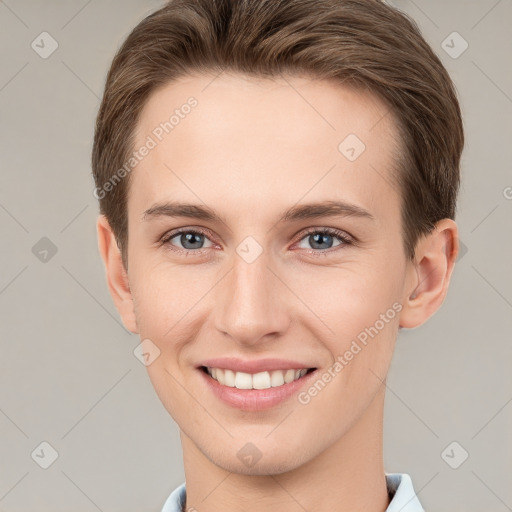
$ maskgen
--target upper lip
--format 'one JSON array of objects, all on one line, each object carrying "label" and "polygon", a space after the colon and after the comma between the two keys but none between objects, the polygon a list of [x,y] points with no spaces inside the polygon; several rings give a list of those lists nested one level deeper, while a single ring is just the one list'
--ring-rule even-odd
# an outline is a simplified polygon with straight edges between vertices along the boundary
[{"label": "upper lip", "polygon": [[317,368],[309,364],[291,360],[272,358],[268,358],[257,360],[244,360],[232,357],[224,357],[206,360],[198,365],[199,369],[202,366],[213,368],[229,369],[236,372],[255,373],[266,371],[294,369],[304,369]]}]

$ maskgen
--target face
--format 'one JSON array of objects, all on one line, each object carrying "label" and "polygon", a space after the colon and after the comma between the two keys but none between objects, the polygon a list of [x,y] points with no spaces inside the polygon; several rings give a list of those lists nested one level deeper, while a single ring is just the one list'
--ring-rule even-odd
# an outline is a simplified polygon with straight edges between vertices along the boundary
[{"label": "face", "polygon": [[[128,279],[133,308],[133,323],[125,312],[124,322],[150,342],[155,359],[146,367],[157,394],[182,431],[211,462],[230,471],[260,474],[289,470],[307,462],[344,436],[371,406],[388,371],[405,299],[409,297],[414,271],[406,259],[401,236],[400,197],[392,177],[397,138],[394,123],[385,106],[374,96],[327,82],[296,77],[269,81],[224,74],[215,79],[211,76],[191,76],[157,90],[148,100],[139,121],[135,146],[153,146],[132,172],[128,203]],[[209,364],[217,368],[246,370],[243,374],[263,374],[249,382],[269,389],[237,389],[247,384],[247,376],[234,374],[235,388],[215,382],[201,367]],[[279,368],[317,369],[282,387]],[[246,445],[264,455],[258,465],[249,468],[238,452]],[[178,108],[172,128],[162,126]],[[177,209],[177,203],[198,206]]]}]

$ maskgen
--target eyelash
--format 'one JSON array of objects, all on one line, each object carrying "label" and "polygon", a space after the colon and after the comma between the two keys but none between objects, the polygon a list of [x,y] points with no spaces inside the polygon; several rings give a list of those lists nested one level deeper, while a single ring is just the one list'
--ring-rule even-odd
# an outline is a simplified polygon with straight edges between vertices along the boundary
[{"label": "eyelash", "polygon": [[[342,243],[332,248],[324,250],[318,249],[319,250],[311,249],[306,251],[315,257],[327,256],[332,253],[348,245],[355,245],[355,240],[344,232],[334,228],[308,228],[297,241],[297,243],[302,241],[303,239],[312,234],[325,234],[333,236],[339,239]],[[210,238],[209,232],[198,228],[192,229],[180,228],[163,236],[159,243],[160,246],[166,246],[171,247],[171,250],[179,254],[185,253],[187,255],[193,254],[199,256],[207,249],[198,249],[194,250],[188,249],[183,249],[173,246],[170,242],[170,240],[183,233],[190,233],[202,235]]]}]

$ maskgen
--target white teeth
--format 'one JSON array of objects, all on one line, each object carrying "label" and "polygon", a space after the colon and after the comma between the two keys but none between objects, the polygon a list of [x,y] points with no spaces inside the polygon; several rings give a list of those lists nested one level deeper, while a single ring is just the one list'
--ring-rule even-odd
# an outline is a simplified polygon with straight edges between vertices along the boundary
[{"label": "white teeth", "polygon": [[[235,386],[239,389],[250,389],[253,387],[252,384],[252,377],[250,374],[242,372],[236,372],[235,377]],[[231,370],[226,370],[229,371]]]},{"label": "white teeth", "polygon": [[271,387],[271,380],[270,375],[268,371],[264,371],[253,375],[252,378],[252,387],[255,389],[267,389]]},{"label": "white teeth", "polygon": [[303,377],[307,373],[308,369],[293,369],[283,370],[265,371],[253,374],[242,372],[235,372],[229,369],[211,368],[207,367],[207,371],[209,375],[223,385],[230,387],[235,387],[239,389],[268,389],[272,387],[278,387]]},{"label": "white teeth", "polygon": [[285,383],[289,383],[295,380],[295,375],[296,377],[295,370],[291,369],[288,369],[284,375],[284,379]]},{"label": "white teeth", "polygon": [[283,372],[279,371],[273,371],[271,377],[271,385],[272,387],[276,387],[280,386],[284,384],[284,377]]},{"label": "white teeth", "polygon": [[224,372],[215,369],[215,377],[213,377],[212,373],[209,374],[218,381],[220,383],[224,385],[225,385],[225,383]]},{"label": "white teeth", "polygon": [[235,374],[234,372],[230,370],[225,370],[223,373],[221,370],[217,369],[217,374],[222,372],[224,376],[224,380],[223,384],[230,387],[235,387]]}]

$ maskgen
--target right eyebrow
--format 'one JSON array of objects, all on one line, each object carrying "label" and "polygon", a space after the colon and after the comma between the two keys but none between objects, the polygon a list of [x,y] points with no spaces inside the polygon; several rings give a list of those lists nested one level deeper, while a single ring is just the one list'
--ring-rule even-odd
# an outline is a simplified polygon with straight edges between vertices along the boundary
[{"label": "right eyebrow", "polygon": [[142,220],[149,220],[152,218],[163,216],[174,217],[186,217],[199,219],[203,220],[218,221],[225,223],[225,220],[220,217],[215,211],[206,206],[201,205],[177,202],[166,202],[162,203],[158,203],[145,210],[142,216]]}]

